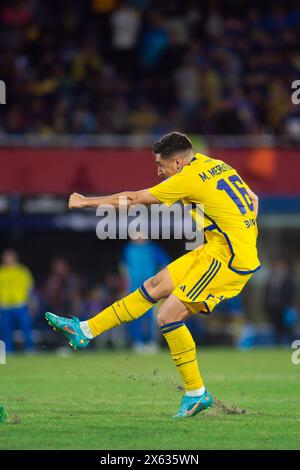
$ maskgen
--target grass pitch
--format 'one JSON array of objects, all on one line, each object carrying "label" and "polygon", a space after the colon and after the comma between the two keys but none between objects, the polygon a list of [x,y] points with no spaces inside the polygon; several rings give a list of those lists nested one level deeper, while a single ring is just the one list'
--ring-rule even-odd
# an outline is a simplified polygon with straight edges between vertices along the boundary
[{"label": "grass pitch", "polygon": [[0,404],[5,405],[9,418],[8,422],[0,424],[0,449],[154,449],[300,449],[300,367],[291,364],[291,350],[258,350],[246,352],[222,349],[199,349],[198,358],[207,387],[216,399],[215,407],[194,418],[176,421],[171,417],[177,410],[182,395],[181,382],[167,349],[153,356],[134,355],[127,352],[85,352],[72,353],[67,358],[51,354],[8,357],[7,364],[0,366]]}]

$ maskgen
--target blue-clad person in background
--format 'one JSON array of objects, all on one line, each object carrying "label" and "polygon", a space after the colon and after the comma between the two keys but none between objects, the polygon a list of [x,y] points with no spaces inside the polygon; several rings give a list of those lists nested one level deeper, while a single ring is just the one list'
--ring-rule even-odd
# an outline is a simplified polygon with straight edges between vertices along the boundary
[{"label": "blue-clad person in background", "polygon": [[[132,240],[126,244],[121,256],[121,271],[126,280],[126,289],[131,292],[138,288],[147,279],[155,275],[157,271],[169,264],[171,260],[167,252],[158,244],[142,236],[136,240]],[[131,343],[133,348],[137,352],[154,352],[157,347],[155,340],[155,327],[156,325],[153,308],[146,313],[146,314],[131,322],[127,325]]]}]

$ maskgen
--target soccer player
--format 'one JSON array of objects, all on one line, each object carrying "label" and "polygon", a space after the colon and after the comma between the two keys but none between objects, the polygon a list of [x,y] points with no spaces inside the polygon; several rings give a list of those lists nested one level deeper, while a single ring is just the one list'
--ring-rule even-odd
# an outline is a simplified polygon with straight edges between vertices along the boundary
[{"label": "soccer player", "polygon": [[165,181],[149,189],[138,191],[129,191],[105,197],[85,197],[77,193],[71,194],[69,202],[69,209],[92,207],[109,204],[118,207],[120,197],[127,197],[127,205],[164,203],[169,206],[180,200],[184,203],[204,205],[204,220],[205,242],[201,247],[187,253],[170,264],[154,276],[144,282],[139,289],[110,306],[86,322],[81,322],[75,318],[63,318],[47,312],[46,319],[53,328],[63,333],[69,339],[69,343],[74,349],[85,348],[91,339],[120,324],[134,320],[147,312],[159,299],[165,299],[159,310],[157,318],[161,331],[167,342],[173,359],[183,380],[186,392],[175,417],[191,417],[212,405],[213,401],[212,397],[205,387],[198,367],[195,343],[184,322],[189,316],[197,313],[210,314],[216,305],[223,300],[237,295],[260,266],[256,248],[258,199],[232,167],[221,161],[195,152],[189,139],[183,134],[174,132],[161,138],[153,147],[159,176],[163,177]]}]

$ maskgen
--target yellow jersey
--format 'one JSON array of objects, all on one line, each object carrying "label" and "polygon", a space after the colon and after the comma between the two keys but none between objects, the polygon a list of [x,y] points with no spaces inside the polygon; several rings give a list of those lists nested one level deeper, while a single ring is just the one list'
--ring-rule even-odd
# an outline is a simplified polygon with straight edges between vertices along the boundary
[{"label": "yellow jersey", "polygon": [[[248,274],[256,271],[260,266],[256,247],[258,230],[253,204],[248,192],[249,187],[232,167],[222,161],[197,153],[189,164],[183,167],[181,171],[148,190],[155,198],[169,206],[180,200],[185,204],[203,204],[203,209],[205,238],[212,256],[220,256],[228,260],[228,267],[233,271],[240,274]],[[197,212],[193,211],[194,219]]]},{"label": "yellow jersey", "polygon": [[29,270],[24,266],[20,264],[12,266],[0,266],[0,308],[12,308],[16,307],[21,306],[27,303],[30,291],[33,285],[33,279],[31,274]]}]

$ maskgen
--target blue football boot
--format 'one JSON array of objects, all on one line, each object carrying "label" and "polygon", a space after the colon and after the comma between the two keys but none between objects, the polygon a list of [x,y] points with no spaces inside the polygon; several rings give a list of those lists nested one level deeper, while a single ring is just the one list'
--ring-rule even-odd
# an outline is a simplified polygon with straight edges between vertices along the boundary
[{"label": "blue football boot", "polygon": [[194,416],[200,412],[206,410],[213,405],[213,398],[209,392],[205,391],[201,396],[195,397],[185,396],[183,397],[178,411],[174,418],[190,417]]},{"label": "blue football boot", "polygon": [[75,350],[84,348],[88,345],[90,341],[83,333],[80,327],[80,323],[79,319],[75,317],[69,318],[60,317],[50,312],[46,312],[45,317],[50,326],[56,331],[60,331],[69,341],[69,345]]}]

